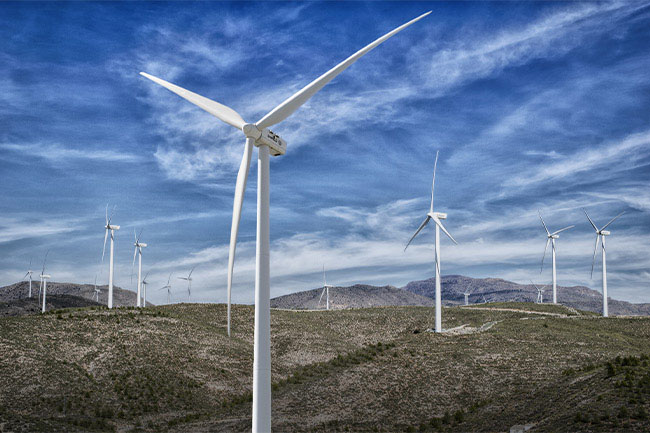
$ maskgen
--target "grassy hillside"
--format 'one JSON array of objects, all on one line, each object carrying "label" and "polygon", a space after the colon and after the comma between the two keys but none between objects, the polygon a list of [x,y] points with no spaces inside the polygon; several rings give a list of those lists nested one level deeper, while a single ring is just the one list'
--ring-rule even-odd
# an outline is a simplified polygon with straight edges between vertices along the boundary
[{"label": "grassy hillside", "polygon": [[[432,307],[399,307],[313,312],[272,311],[273,387],[273,423],[275,431],[506,431],[515,424],[535,424],[534,431],[649,431],[650,402],[650,318],[602,318],[556,306],[512,303],[492,304],[478,308],[445,308],[442,326],[456,329],[442,336],[425,331],[433,325]],[[184,304],[135,310],[81,309],[43,315],[1,318],[0,328],[0,431],[250,431],[253,307],[234,306],[233,339],[225,336],[225,306]]]}]

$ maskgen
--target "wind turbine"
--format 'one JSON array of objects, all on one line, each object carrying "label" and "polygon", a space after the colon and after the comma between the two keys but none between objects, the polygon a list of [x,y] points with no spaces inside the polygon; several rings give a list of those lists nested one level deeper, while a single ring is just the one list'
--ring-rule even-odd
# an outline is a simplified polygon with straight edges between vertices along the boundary
[{"label": "wind turbine", "polygon": [[43,288],[42,297],[42,313],[45,313],[46,307],[46,298],[47,284],[47,280],[52,277],[51,276],[47,274],[45,274],[45,269],[47,256],[49,252],[49,249],[46,253],[43,264],[42,271],[40,275],[40,276],[42,283]]},{"label": "wind turbine", "polygon": [[468,306],[469,304],[469,297],[471,293],[472,292],[468,291],[463,293],[465,298],[465,304],[463,305]]},{"label": "wind turbine", "polygon": [[543,293],[546,286],[539,287],[534,283],[531,280],[531,284],[537,289],[537,296],[536,303],[540,303],[539,304],[543,303]]},{"label": "wind turbine", "polygon": [[405,251],[413,240],[426,225],[432,220],[435,222],[435,271],[436,275],[435,284],[435,332],[438,333],[442,332],[441,317],[441,293],[440,270],[440,228],[456,245],[457,243],[450,233],[446,230],[441,220],[448,218],[446,213],[434,212],[433,207],[435,179],[438,155],[437,151],[434,164],[433,179],[432,183],[430,209],[425,219],[408,242],[405,248]]},{"label": "wind turbine", "polygon": [[603,306],[603,317],[608,317],[607,281],[606,268],[606,259],[605,236],[611,235],[610,231],[605,230],[609,225],[625,213],[625,211],[620,213],[612,219],[599,230],[585,210],[583,209],[585,214],[596,233],[596,239],[594,252],[592,262],[591,276],[593,279],[593,273],[597,251],[599,243],[602,241],[602,284]]},{"label": "wind turbine", "polygon": [[32,260],[30,257],[30,263],[29,268],[27,272],[23,278],[23,280],[28,277],[29,277],[29,285],[28,298],[31,298],[32,296],[32,278],[33,270],[31,269],[32,267]]},{"label": "wind turbine", "polygon": [[333,288],[334,286],[327,285],[326,280],[324,265],[323,266],[323,291],[319,300],[318,306],[322,300],[324,294],[325,295],[326,293],[326,309],[329,310],[329,288]]},{"label": "wind turbine", "polygon": [[143,288],[143,298],[142,307],[146,307],[146,288],[148,284],[147,280],[146,280],[149,273],[148,271],[141,283]]},{"label": "wind turbine", "polygon": [[546,232],[547,238],[541,266],[540,273],[543,271],[543,267],[545,258],[545,254],[550,242],[552,245],[552,287],[553,289],[552,294],[553,304],[557,304],[557,296],[556,273],[556,253],[555,242],[559,237],[559,233],[572,228],[576,226],[572,225],[556,231],[552,233],[550,233],[541,215],[541,212],[538,211],[539,217]]},{"label": "wind turbine", "polygon": [[159,289],[160,290],[167,289],[167,304],[171,303],[170,302],[170,300],[171,288],[170,281],[172,274],[171,272],[170,274],[166,285]]},{"label": "wind turbine", "polygon": [[194,266],[191,270],[187,277],[178,277],[176,278],[188,281],[188,302],[190,301],[191,295],[191,286],[192,280],[191,276],[196,266]]},{"label": "wind turbine", "polygon": [[94,290],[95,294],[95,301],[98,302],[99,302],[99,295],[101,290],[97,287],[97,276],[95,276]]},{"label": "wind turbine", "polygon": [[102,259],[102,265],[104,260],[106,243],[109,232],[110,232],[110,247],[109,270],[109,275],[108,296],[107,305],[109,309],[113,309],[113,283],[114,263],[113,259],[114,253],[114,231],[120,229],[120,226],[111,224],[111,222],[115,208],[114,208],[109,219],[108,212],[108,204],[106,210],[106,219],[104,244],[103,248]]},{"label": "wind turbine", "polygon": [[140,242],[140,238],[142,233],[142,229],[139,235],[136,235],[136,232],[134,228],[134,240],[135,238],[134,247],[135,247],[134,252],[132,266],[132,275],[133,273],[133,268],[135,263],[136,255],[138,255],[138,271],[137,292],[137,296],[136,307],[141,307],[141,300],[142,296],[141,287],[142,282],[141,278],[142,264],[142,248],[146,248],[148,244]]},{"label": "wind turbine", "polygon": [[[233,109],[145,73],[141,72],[142,75],[182,97],[228,124],[242,131],[246,137],[245,147],[236,182],[229,254],[228,277],[228,306],[227,329],[230,336],[230,314],[232,278],[238,230],[244,193],[249,170],[253,146],[258,147],[258,187],[255,305],[253,397],[252,432],[271,431],[270,305],[269,198],[269,154],[274,156],[283,155],[286,151],[286,142],[268,128],[286,119],[328,83],[364,55],[377,46],[430,13],[430,11],[391,31],[355,53],[284,101],[254,124],[248,123]],[[256,89],[251,89],[249,99],[251,99]]]}]

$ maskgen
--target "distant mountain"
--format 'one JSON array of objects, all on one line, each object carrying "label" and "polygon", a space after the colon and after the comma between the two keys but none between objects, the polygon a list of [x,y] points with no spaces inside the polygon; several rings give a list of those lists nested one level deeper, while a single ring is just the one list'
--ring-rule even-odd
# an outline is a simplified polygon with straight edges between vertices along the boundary
[{"label": "distant mountain", "polygon": [[[338,309],[361,308],[384,306],[434,306],[434,301],[427,297],[390,286],[382,287],[358,284],[348,287],[336,287],[330,288],[330,309]],[[271,307],[287,309],[325,309],[325,295],[319,305],[319,299],[323,289],[319,288],[282,296],[271,299]]]},{"label": "distant mountain", "polygon": [[[47,281],[47,295],[70,295],[84,298],[93,301],[95,296],[94,285],[90,284],[60,283]],[[0,302],[7,302],[27,298],[29,285],[28,281],[22,281],[18,283],[0,288]],[[115,307],[126,306],[135,306],[137,296],[135,292],[115,286],[113,288],[113,303]],[[107,305],[107,299],[108,287],[104,285],[102,286],[97,286],[101,291],[99,297],[99,303],[103,305]],[[32,297],[38,298],[39,280],[32,281]],[[148,302],[147,305],[154,305]]]},{"label": "distant mountain", "polygon": [[[19,316],[33,314],[38,314],[42,311],[38,298],[23,298],[13,300],[6,302],[0,302],[0,317],[11,316]],[[82,297],[69,295],[48,295],[46,298],[46,311],[56,310],[66,308],[77,308],[104,305]]]},{"label": "distant mountain", "polygon": [[[464,303],[464,291],[472,292],[469,298],[470,303],[515,301],[520,302],[533,302],[537,296],[537,291],[533,285],[522,285],[501,279],[493,278],[476,279],[457,275],[441,276],[441,289],[443,305],[459,305]],[[596,312],[602,312],[602,297],[601,293],[584,286],[576,286],[570,287],[558,286],[558,303],[578,309]],[[609,298],[609,312],[613,315],[650,315],[650,303],[636,304]],[[409,282],[403,289],[416,294],[432,298],[435,296],[435,277],[426,280]],[[544,292],[544,302],[550,302],[552,298],[552,287],[548,286]]]}]

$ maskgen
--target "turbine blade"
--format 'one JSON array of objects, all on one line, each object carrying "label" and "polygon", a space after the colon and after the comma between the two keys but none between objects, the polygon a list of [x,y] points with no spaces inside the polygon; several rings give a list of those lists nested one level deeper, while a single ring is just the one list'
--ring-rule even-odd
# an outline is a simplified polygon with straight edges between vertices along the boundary
[{"label": "turbine blade", "polygon": [[105,229],[105,234],[103,247],[102,258],[101,263],[103,264],[105,254],[105,250],[108,234],[109,229]]},{"label": "turbine blade", "polygon": [[405,251],[413,240],[418,234],[427,224],[431,218],[431,217],[427,215],[427,216],[423,222],[419,227],[414,234],[409,240],[404,250]]},{"label": "turbine blade", "polygon": [[544,259],[545,261],[545,256],[548,246],[550,242],[550,238],[547,237],[547,239],[543,256],[541,266],[540,273],[542,273],[543,269]]},{"label": "turbine blade", "polygon": [[29,274],[29,273],[28,271],[22,279],[23,281]]},{"label": "turbine blade", "polygon": [[46,263],[49,252],[49,250],[47,250],[45,255],[42,269],[42,274],[46,273],[45,272]]},{"label": "turbine blade", "polygon": [[434,164],[433,177],[432,184],[431,195],[430,212],[434,212],[433,211],[434,193],[435,179],[437,163],[439,152],[437,150]]},{"label": "turbine blade", "polygon": [[171,284],[170,283],[170,280],[173,273],[174,272],[170,272],[170,276],[169,274],[167,285]]},{"label": "turbine blade", "polygon": [[600,239],[600,235],[597,234],[595,245],[594,254],[593,253],[592,263],[591,274],[591,278],[593,278],[593,272],[595,264],[595,260],[597,252],[598,246]]},{"label": "turbine blade", "polygon": [[107,226],[109,223],[108,212],[108,208],[109,204],[107,203],[105,211],[105,220]]},{"label": "turbine blade", "polygon": [[540,219],[547,234],[548,235],[550,236],[550,233],[541,215],[541,213],[538,209],[538,214]]},{"label": "turbine blade", "polygon": [[229,107],[180,87],[141,71],[139,74],[164,87],[195,105],[226,123],[236,128],[241,130],[246,123],[239,113]]},{"label": "turbine blade", "polygon": [[[243,155],[238,173],[236,182],[233,206],[233,213],[231,225],[228,266],[227,285],[227,296],[228,310],[230,313],[232,283],[238,231],[246,185],[250,167],[252,151],[254,140],[247,138]],[[228,328],[230,328],[230,314],[228,314]]]},{"label": "turbine blade", "polygon": [[191,276],[193,272],[196,267],[195,265],[191,270],[188,276],[188,278],[191,277]]},{"label": "turbine blade", "polygon": [[334,78],[368,52],[394,35],[431,13],[430,11],[400,26],[366,46],[327,72],[316,79],[276,107],[255,124],[260,129],[269,127],[280,122],[288,117],[311,98],[315,94]]},{"label": "turbine blade", "polygon": [[132,283],[132,279],[134,271],[134,266],[137,253],[138,247],[137,249],[137,245],[134,249],[134,252],[132,264],[131,281]]},{"label": "turbine blade", "polygon": [[551,233],[551,235],[556,235],[564,231],[572,228],[576,226],[575,225],[571,225],[571,226],[566,227],[556,231],[556,232]]},{"label": "turbine blade", "polygon": [[321,302],[324,294],[325,294],[326,290],[326,287],[323,287],[323,290],[320,297],[318,304],[320,305]]},{"label": "turbine blade", "polygon": [[600,231],[598,229],[587,213],[585,209],[583,207],[583,211],[588,219],[590,223],[596,232]]},{"label": "turbine blade", "polygon": [[437,217],[432,217],[432,218],[434,221],[449,238],[456,244],[459,244],[447,230],[442,223]]},{"label": "turbine blade", "polygon": [[613,222],[625,213],[625,211],[622,212],[609,221],[606,225],[601,228],[601,230],[604,230],[606,228]]}]

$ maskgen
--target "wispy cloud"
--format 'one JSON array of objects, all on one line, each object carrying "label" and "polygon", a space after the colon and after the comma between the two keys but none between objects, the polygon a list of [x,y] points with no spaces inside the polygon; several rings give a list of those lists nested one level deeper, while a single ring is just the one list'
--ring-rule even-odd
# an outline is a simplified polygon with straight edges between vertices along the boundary
[{"label": "wispy cloud", "polygon": [[23,218],[9,217],[2,217],[0,220],[0,243],[12,242],[18,240],[43,237],[58,234],[72,232],[78,229],[75,226],[78,220],[69,220],[64,222],[56,220],[45,220],[29,217]]},{"label": "wispy cloud", "polygon": [[7,143],[0,144],[0,149],[21,154],[25,157],[30,158],[35,157],[58,163],[65,162],[73,162],[76,160],[90,160],[112,162],[135,163],[144,161],[141,156],[122,152],[104,149],[100,150],[78,147],[76,148],[68,147],[58,144],[39,144],[29,143],[25,144]]}]

